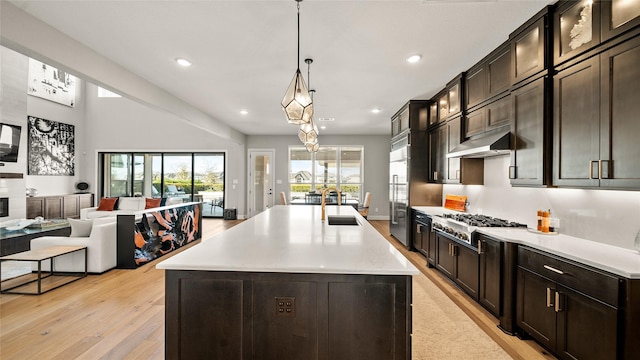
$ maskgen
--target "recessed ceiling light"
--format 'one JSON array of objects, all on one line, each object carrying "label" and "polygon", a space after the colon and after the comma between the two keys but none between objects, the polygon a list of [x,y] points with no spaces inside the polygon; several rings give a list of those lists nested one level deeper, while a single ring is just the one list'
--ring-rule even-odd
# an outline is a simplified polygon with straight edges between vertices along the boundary
[{"label": "recessed ceiling light", "polygon": [[240,114],[245,115],[249,114],[248,113],[248,111],[246,110],[242,110],[241,109]]},{"label": "recessed ceiling light", "polygon": [[376,113],[376,114],[381,112],[381,109],[379,108],[375,108],[371,110],[372,113]]},{"label": "recessed ceiling light", "polygon": [[192,64],[189,60],[182,58],[178,58],[175,60],[180,66],[187,67],[188,67],[192,65]]},{"label": "recessed ceiling light", "polygon": [[326,126],[323,125],[319,128],[323,130],[326,129]]},{"label": "recessed ceiling light", "polygon": [[410,56],[405,60],[410,63],[415,63],[419,61],[422,57],[423,56],[419,54],[415,54]]},{"label": "recessed ceiling light", "polygon": [[335,121],[335,118],[327,117],[323,117],[318,119],[319,122],[330,122]]}]

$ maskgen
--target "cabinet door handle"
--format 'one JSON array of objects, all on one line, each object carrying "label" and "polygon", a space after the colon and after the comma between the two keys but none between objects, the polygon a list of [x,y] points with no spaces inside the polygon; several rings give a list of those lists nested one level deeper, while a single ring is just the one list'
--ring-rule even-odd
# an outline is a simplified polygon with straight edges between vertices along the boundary
[{"label": "cabinet door handle", "polygon": [[547,287],[546,290],[546,306],[547,308],[555,306],[553,305],[551,298],[552,300],[551,292],[554,290],[552,289]]},{"label": "cabinet door handle", "polygon": [[509,172],[508,170],[509,175],[509,179],[516,179],[516,166],[509,166]]},{"label": "cabinet door handle", "polygon": [[422,225],[418,224],[416,226],[416,233],[420,234],[422,232],[421,230],[421,226]]},{"label": "cabinet door handle", "polygon": [[453,245],[452,243],[452,256],[457,256],[458,254],[458,250],[457,252],[458,247],[457,245]]},{"label": "cabinet door handle", "polygon": [[611,171],[610,160],[600,160],[600,170],[599,168],[600,174],[600,179],[608,179],[612,177],[610,175]]},{"label": "cabinet door handle", "polygon": [[481,254],[485,251],[481,248],[484,246],[482,246],[484,242],[482,241],[478,241],[478,254]]},{"label": "cabinet door handle", "polygon": [[560,293],[556,291],[555,294],[555,311],[557,312],[559,312],[563,311],[563,310],[560,303],[561,299],[561,295]]},{"label": "cabinet door handle", "polygon": [[454,179],[459,180],[460,180],[460,170],[456,170],[456,176],[455,174],[456,178]]},{"label": "cabinet door handle", "polygon": [[436,180],[437,182],[438,178],[438,172],[436,172],[438,171],[434,172],[434,180]]},{"label": "cabinet door handle", "polygon": [[448,255],[450,255],[451,257],[452,253],[451,248],[452,244],[450,243],[448,243]]},{"label": "cabinet door handle", "polygon": [[544,265],[544,268],[548,270],[556,273],[559,274],[563,275],[564,273],[563,271],[556,269],[548,265]]},{"label": "cabinet door handle", "polygon": [[596,170],[598,173],[598,174],[595,178],[594,175],[594,163],[599,163],[599,160],[595,160],[593,161],[589,161],[589,179],[599,179],[600,175],[600,165],[596,166]]}]

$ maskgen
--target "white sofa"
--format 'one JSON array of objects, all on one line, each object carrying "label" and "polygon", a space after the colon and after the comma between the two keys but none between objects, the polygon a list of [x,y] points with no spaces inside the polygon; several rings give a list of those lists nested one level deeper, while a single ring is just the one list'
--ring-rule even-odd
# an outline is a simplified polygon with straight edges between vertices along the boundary
[{"label": "white sofa", "polygon": [[[146,197],[119,197],[117,204],[117,208],[112,211],[97,211],[98,207],[84,208],[80,210],[80,219],[92,219],[108,217],[115,217],[118,215],[132,215],[139,211],[145,210],[146,204]],[[172,205],[183,202],[181,198],[167,198],[165,205]]]},{"label": "white sofa", "polygon": [[[106,218],[104,219],[94,219],[91,228],[91,234],[87,237],[68,237],[48,236],[32,239],[30,243],[31,249],[35,249],[53,246],[69,245],[76,246],[87,246],[87,271],[91,273],[102,273],[117,266],[117,235],[115,218]],[[84,267],[84,256],[83,252],[75,252],[69,254],[63,255],[54,259],[54,269],[58,272],[81,272]],[[49,262],[47,261],[41,263],[43,271],[49,271]],[[33,264],[32,269],[37,271],[37,264]]]}]

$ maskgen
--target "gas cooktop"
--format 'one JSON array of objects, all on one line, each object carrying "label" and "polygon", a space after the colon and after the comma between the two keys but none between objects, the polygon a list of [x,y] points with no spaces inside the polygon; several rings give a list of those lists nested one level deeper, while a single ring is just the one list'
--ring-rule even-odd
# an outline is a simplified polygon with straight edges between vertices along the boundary
[{"label": "gas cooktop", "polygon": [[496,218],[484,215],[474,214],[465,214],[442,214],[444,218],[464,223],[470,226],[481,227],[527,227],[527,225],[498,218]]},{"label": "gas cooktop", "polygon": [[475,233],[477,228],[486,227],[502,227],[521,228],[526,229],[527,225],[502,219],[484,215],[463,213],[457,214],[448,213],[441,216],[434,216],[432,219],[432,225],[435,230],[445,233],[450,236],[474,246],[478,243]]}]

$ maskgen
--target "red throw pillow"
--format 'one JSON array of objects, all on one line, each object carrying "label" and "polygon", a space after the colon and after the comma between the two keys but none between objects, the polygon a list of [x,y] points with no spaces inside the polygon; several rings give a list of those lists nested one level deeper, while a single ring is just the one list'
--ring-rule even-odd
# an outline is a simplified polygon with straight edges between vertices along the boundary
[{"label": "red throw pillow", "polygon": [[99,205],[97,209],[99,211],[113,211],[115,207],[116,201],[117,203],[118,198],[102,198]]},{"label": "red throw pillow", "polygon": [[162,199],[163,198],[146,198],[146,204],[145,209],[155,208],[160,206]]}]

